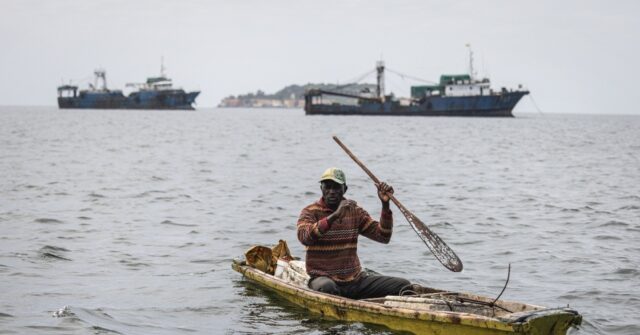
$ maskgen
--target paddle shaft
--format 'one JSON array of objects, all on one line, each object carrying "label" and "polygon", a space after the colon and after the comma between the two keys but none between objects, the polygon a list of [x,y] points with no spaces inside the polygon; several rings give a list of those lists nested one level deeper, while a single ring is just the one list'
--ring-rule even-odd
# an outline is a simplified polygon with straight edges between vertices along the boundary
[{"label": "paddle shaft", "polygon": [[[355,163],[360,166],[365,173],[372,179],[376,186],[379,186],[380,181],[356,156],[336,137],[338,136],[333,136],[334,141],[346,152],[348,156],[350,156]],[[403,205],[391,194],[387,194],[392,201],[399,207]]]},{"label": "paddle shaft", "polygon": [[[388,193],[386,194],[400,210],[416,233],[428,247],[437,259],[448,269],[455,272],[460,272],[463,267],[461,260],[458,257],[438,235],[430,230],[425,224],[396,199],[394,195]],[[378,188],[380,184],[380,180],[335,136],[333,136],[334,141],[350,156],[355,163],[361,167],[369,177],[373,180]]]}]

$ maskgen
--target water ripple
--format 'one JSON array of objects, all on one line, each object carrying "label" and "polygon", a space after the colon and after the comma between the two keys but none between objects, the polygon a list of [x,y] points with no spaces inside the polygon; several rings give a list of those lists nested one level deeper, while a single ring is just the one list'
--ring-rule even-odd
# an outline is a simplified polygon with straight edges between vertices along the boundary
[{"label": "water ripple", "polygon": [[34,222],[38,223],[55,224],[59,224],[64,222],[62,221],[57,219],[49,218],[37,218],[39,219],[35,219]]},{"label": "water ripple", "polygon": [[65,253],[70,251],[68,249],[60,247],[46,245],[38,250],[38,253],[40,257],[48,260],[55,260],[70,261],[72,260],[66,257],[65,258]]}]

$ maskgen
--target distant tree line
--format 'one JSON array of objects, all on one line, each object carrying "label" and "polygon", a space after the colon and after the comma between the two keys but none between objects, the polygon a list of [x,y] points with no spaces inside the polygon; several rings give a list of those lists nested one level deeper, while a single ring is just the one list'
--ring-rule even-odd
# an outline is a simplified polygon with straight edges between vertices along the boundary
[{"label": "distant tree line", "polygon": [[242,94],[237,96],[231,95],[226,98],[227,99],[251,100],[252,99],[272,99],[277,100],[292,99],[302,99],[306,90],[313,89],[320,89],[332,91],[340,91],[354,93],[354,94],[375,90],[375,85],[371,84],[335,85],[337,84],[317,84],[310,83],[303,85],[299,85],[295,84],[287,86],[280,90],[272,94],[267,94],[261,90],[257,90],[255,93],[251,92],[246,94]]}]

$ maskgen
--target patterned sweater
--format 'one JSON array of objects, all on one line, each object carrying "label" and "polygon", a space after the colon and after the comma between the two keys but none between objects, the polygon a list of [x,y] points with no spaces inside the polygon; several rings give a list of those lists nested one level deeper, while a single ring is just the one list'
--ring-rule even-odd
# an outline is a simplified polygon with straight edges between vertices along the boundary
[{"label": "patterned sweater", "polygon": [[358,206],[337,220],[329,227],[326,217],[333,213],[333,209],[329,209],[322,198],[303,209],[297,223],[297,235],[301,243],[306,246],[306,266],[308,274],[312,277],[327,276],[338,282],[348,282],[358,278],[361,272],[360,262],[357,253],[358,236],[361,234],[373,240],[387,244],[392,236],[393,220],[391,210],[381,212],[380,222],[374,221],[367,212]]}]

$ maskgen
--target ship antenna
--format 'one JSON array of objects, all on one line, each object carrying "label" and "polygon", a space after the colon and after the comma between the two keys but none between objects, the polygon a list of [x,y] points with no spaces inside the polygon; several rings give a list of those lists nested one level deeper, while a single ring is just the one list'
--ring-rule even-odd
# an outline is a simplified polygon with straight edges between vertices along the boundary
[{"label": "ship antenna", "polygon": [[469,52],[469,75],[472,82],[475,77],[475,75],[473,65],[473,52],[469,43],[467,43],[466,46],[468,48]]},{"label": "ship antenna", "polygon": [[384,90],[384,67],[385,69],[384,61],[381,60],[376,62],[377,79],[377,83],[376,92],[378,97],[382,99],[383,98],[385,93]]}]

